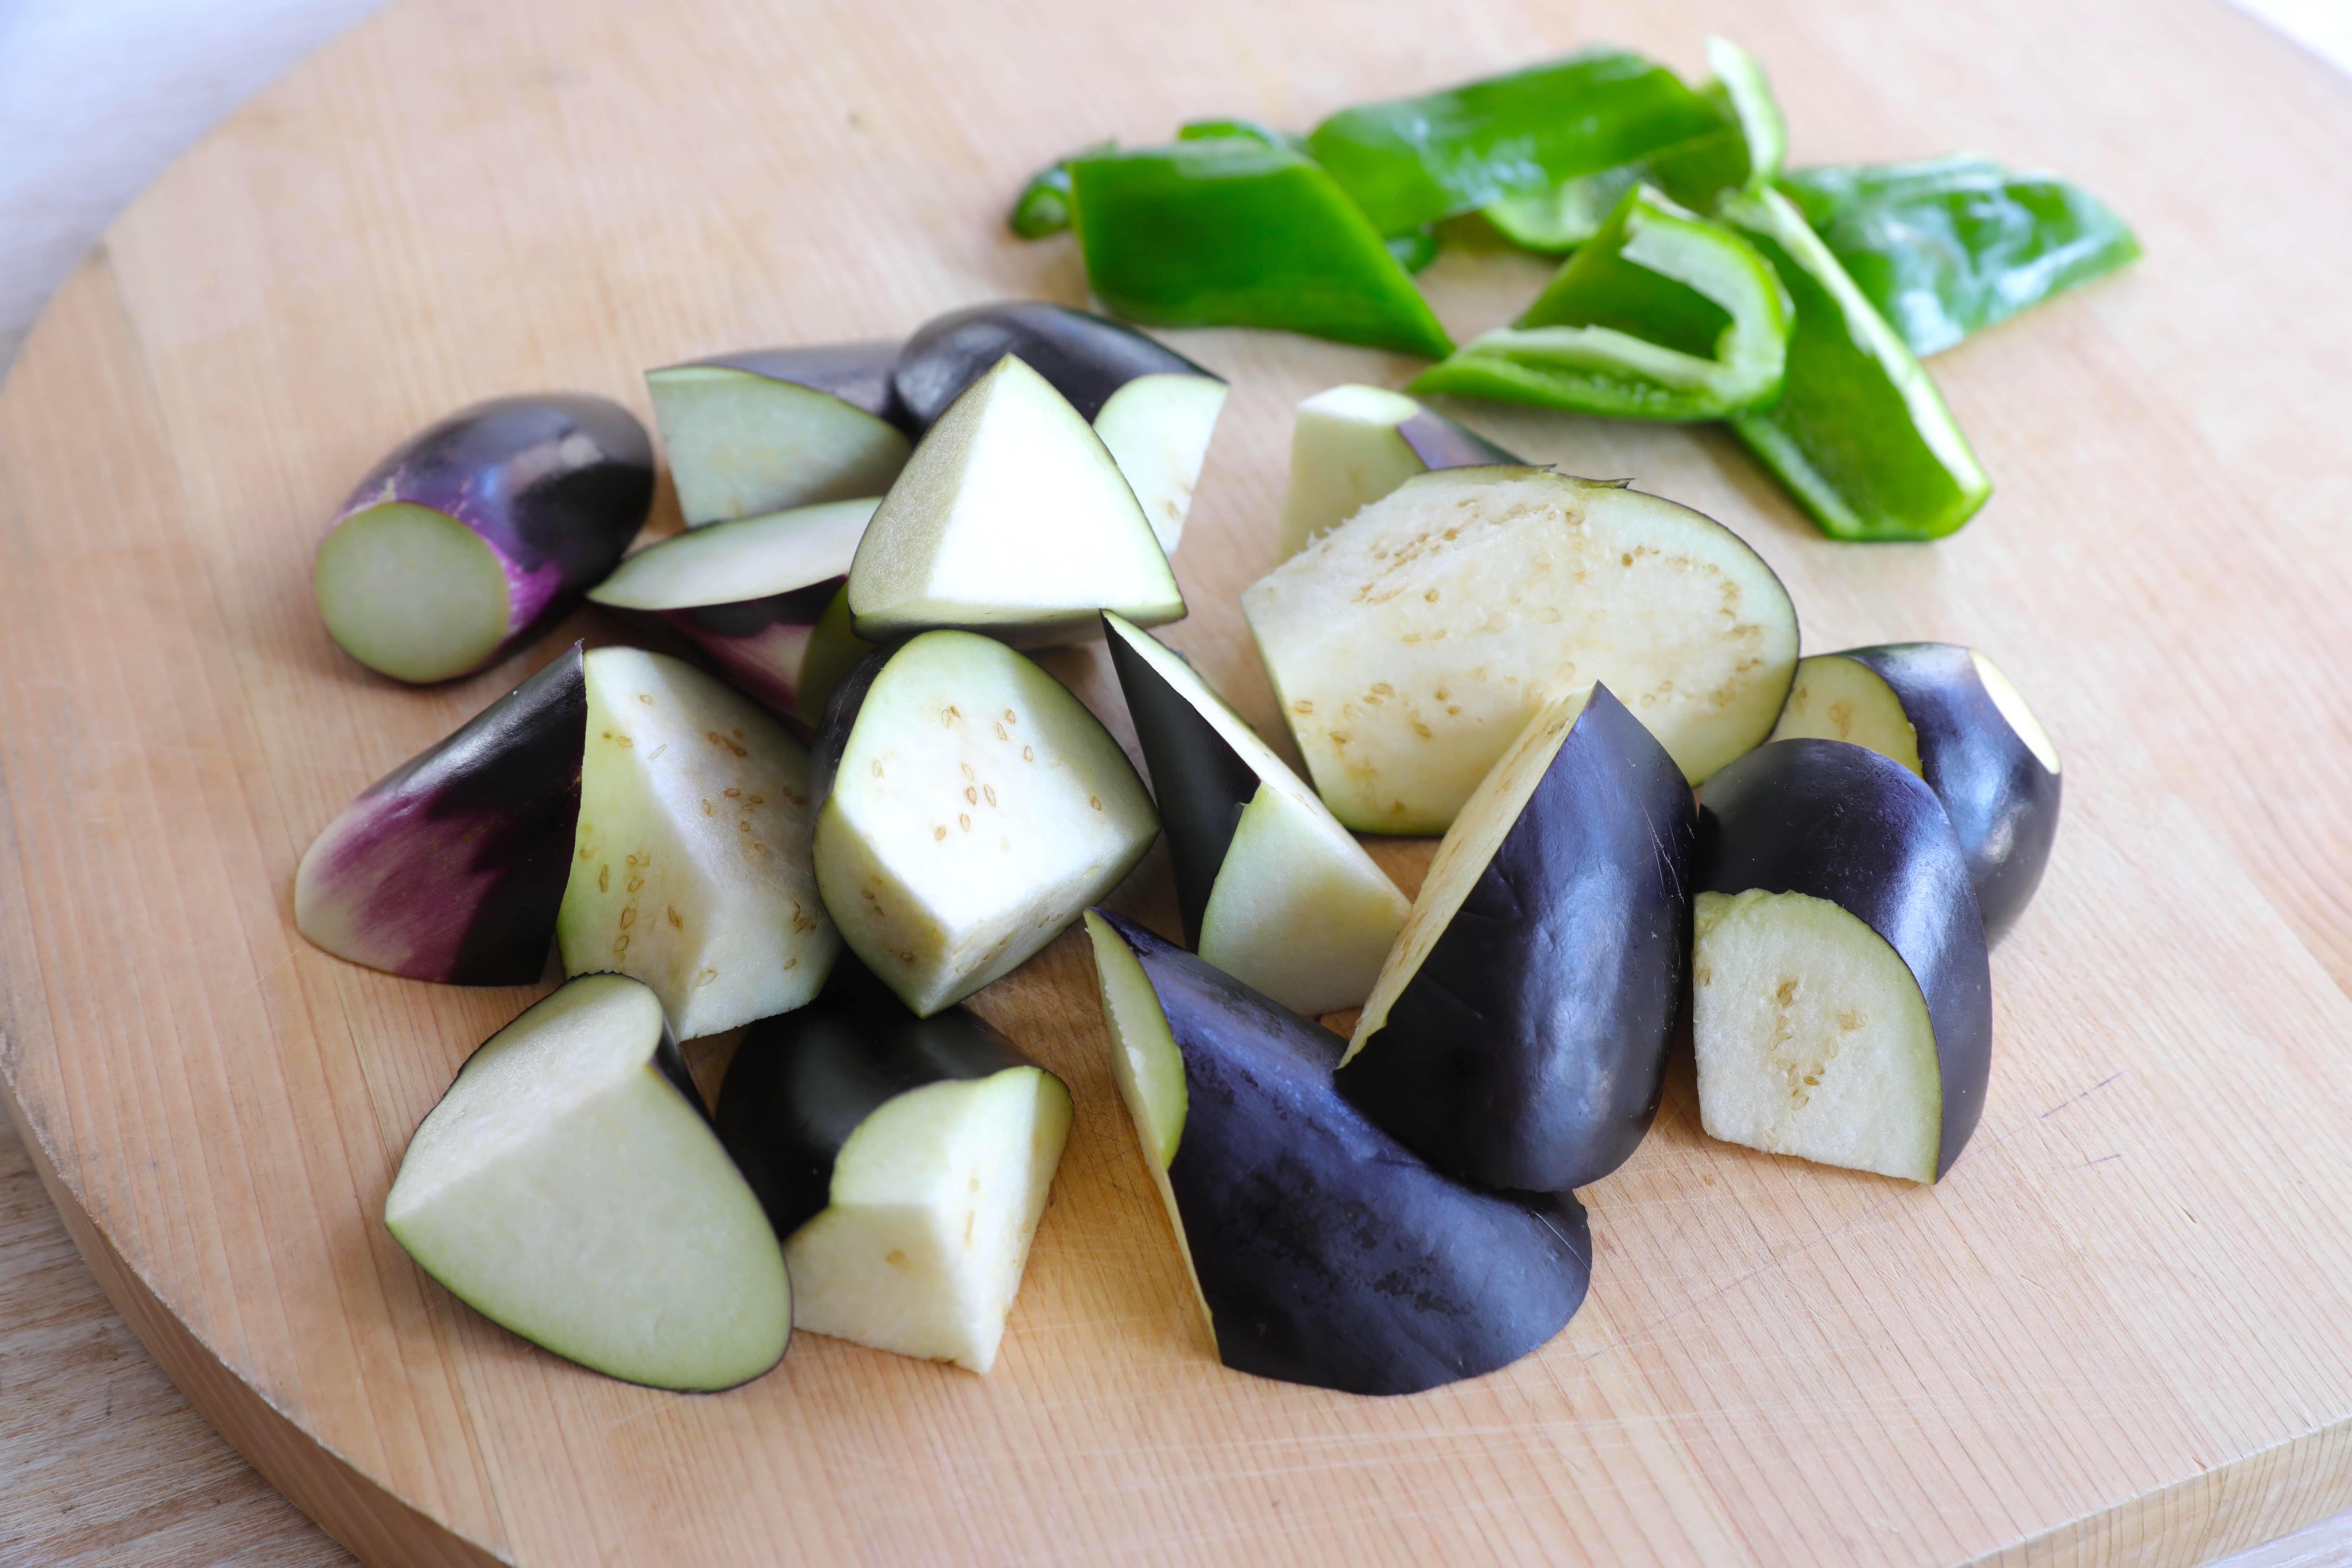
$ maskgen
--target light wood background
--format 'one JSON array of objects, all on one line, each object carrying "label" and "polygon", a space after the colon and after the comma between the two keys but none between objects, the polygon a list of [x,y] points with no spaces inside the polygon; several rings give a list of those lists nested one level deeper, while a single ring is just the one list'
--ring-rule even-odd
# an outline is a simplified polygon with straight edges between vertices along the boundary
[{"label": "light wood background", "polygon": [[[366,1557],[388,1561],[1497,1558],[1608,1562],[2198,1562],[2352,1502],[2352,808],[2347,801],[2352,314],[2341,307],[2352,90],[2205,0],[1976,1],[1865,16],[1829,0],[1666,4],[1107,7],[1064,0],[992,7],[524,0],[497,9],[405,0],[240,114],[137,205],[44,319],[0,403],[0,1087],[79,1246],[156,1358],[269,1478]],[[1951,1179],[1926,1192],[1706,1143],[1684,1075],[1637,1160],[1590,1192],[1599,1253],[1592,1301],[1549,1349],[1491,1378],[1412,1400],[1368,1402],[1246,1380],[1213,1362],[1107,1073],[1084,956],[1066,941],[985,998],[985,1009],[1072,1083],[1080,1115],[997,1373],[983,1380],[807,1335],[776,1374],[732,1395],[688,1399],[610,1385],[488,1328],[422,1278],[374,1221],[402,1145],[465,1053],[526,997],[413,986],[339,964],[290,932],[289,880],[301,845],[353,791],[513,682],[525,661],[446,692],[395,691],[336,656],[308,603],[307,549],[351,476],[406,430],[472,396],[559,384],[641,400],[641,367],[748,342],[881,335],[988,295],[1081,296],[1069,248],[1004,238],[1001,205],[1034,162],[1108,131],[1137,141],[1214,111],[1307,124],[1328,109],[1608,37],[1694,66],[1706,30],[1735,34],[1772,67],[1804,162],[1977,150],[2076,174],[2138,224],[2151,258],[2128,276],[1964,346],[1936,369],[2001,491],[1964,535],[1931,549],[1828,546],[1720,434],[1478,412],[1507,446],[1687,500],[1739,528],[1788,579],[1812,647],[1925,635],[1987,647],[2032,695],[2068,756],[2069,815],[2042,900],[1997,957],[1998,1056],[1985,1123]],[[1178,567],[1195,612],[1173,637],[1262,724],[1273,720],[1234,598],[1269,562],[1291,403],[1339,379],[1401,380],[1402,361],[1273,335],[1204,331],[1177,340],[1236,383]],[[1542,277],[1526,258],[1453,253],[1428,277],[1442,314],[1464,333],[1505,319]],[[1156,860],[1129,896],[1164,905]]]}]

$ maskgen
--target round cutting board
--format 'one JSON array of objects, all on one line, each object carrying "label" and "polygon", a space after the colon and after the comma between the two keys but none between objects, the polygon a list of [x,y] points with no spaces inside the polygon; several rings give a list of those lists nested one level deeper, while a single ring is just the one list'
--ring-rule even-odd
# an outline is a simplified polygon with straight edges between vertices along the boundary
[{"label": "round cutting board", "polygon": [[[361,1554],[381,1562],[1237,1561],[2113,1562],[2188,1564],[2352,1502],[2352,959],[2347,392],[2352,91],[2208,0],[1970,0],[1860,14],[1832,0],[1418,6],[1395,0],[1013,5],[404,0],[236,118],[138,204],[55,303],[0,399],[0,1083],[80,1245],[162,1364],[270,1478]],[[1598,1254],[1591,1300],[1555,1343],[1502,1373],[1416,1398],[1367,1401],[1250,1379],[1216,1363],[1108,1072],[1088,965],[1068,938],[982,998],[982,1009],[1071,1084],[1079,1115],[996,1372],[985,1378],[803,1334],[777,1372],[726,1396],[677,1397],[598,1379],[488,1325],[418,1273],[377,1218],[405,1139],[471,1048],[529,997],[409,984],[335,961],[293,934],[289,881],[300,848],[352,794],[520,678],[531,656],[449,689],[395,689],[337,654],[309,601],[309,551],[347,484],[404,433],[478,396],[570,386],[643,403],[642,368],[742,345],[897,335],[940,309],[997,295],[1083,298],[1069,243],[1012,241],[1000,214],[1031,167],[1108,132],[1136,142],[1213,112],[1305,126],[1341,102],[1417,89],[1605,38],[1695,68],[1707,29],[1733,32],[1770,66],[1806,162],[1979,150],[2075,175],[2137,222],[2149,257],[2128,274],[1969,342],[1934,366],[2000,490],[1966,532],[1933,548],[1828,545],[1722,434],[1463,409],[1507,447],[1690,502],[1745,533],[1788,580],[1813,649],[1915,636],[1981,645],[2032,695],[2067,756],[2068,815],[2042,896],[1997,956],[1998,1037],[1990,1106],[1967,1157],[1933,1190],[1758,1155],[1705,1139],[1685,1066],[1641,1155],[1589,1193]],[[1406,361],[1273,334],[1199,331],[1175,340],[1235,384],[1178,565],[1193,612],[1171,638],[1270,735],[1279,731],[1235,599],[1270,563],[1292,404],[1338,381],[1402,382]],[[1457,334],[1501,322],[1541,284],[1538,263],[1467,246],[1426,277]],[[1121,723],[1093,653],[1056,666]],[[1123,895],[1165,913],[1162,858]],[[1409,885],[1427,846],[1382,850]]]}]

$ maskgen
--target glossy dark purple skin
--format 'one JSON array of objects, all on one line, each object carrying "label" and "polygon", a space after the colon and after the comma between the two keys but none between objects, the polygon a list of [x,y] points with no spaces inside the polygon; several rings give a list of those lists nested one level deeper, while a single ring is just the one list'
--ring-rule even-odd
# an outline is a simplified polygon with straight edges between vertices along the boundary
[{"label": "glossy dark purple skin", "polygon": [[652,444],[644,426],[627,410],[606,399],[584,394],[540,394],[497,399],[475,404],[430,425],[379,462],[352,491],[333,522],[390,501],[430,507],[460,521],[492,548],[507,570],[510,606],[509,635],[479,668],[494,663],[576,605],[587,590],[611,573],[648,515],[655,486]]},{"label": "glossy dark purple skin", "polygon": [[1495,465],[1521,466],[1526,462],[1453,420],[1424,407],[1395,426],[1396,432],[1428,470]]},{"label": "glossy dark purple skin", "polygon": [[1682,1009],[1690,939],[1690,860],[1697,828],[1691,791],[1675,760],[1605,687],[1599,685],[1501,845],[1379,1029],[1337,1077],[1340,1091],[1399,1139],[1439,1168],[1498,1186],[1560,1192],[1601,1179],[1630,1157],[1650,1127],[1661,1098],[1667,1051]]},{"label": "glossy dark purple skin", "polygon": [[371,787],[330,824],[304,859],[297,883],[334,903],[337,923],[362,935],[370,950],[339,955],[411,977],[463,985],[521,985],[538,981],[545,967],[568,875],[579,808],[587,710],[583,645],[576,643],[456,732]]},{"label": "glossy dark purple skin", "polygon": [[695,645],[729,682],[788,719],[812,724],[817,716],[803,716],[798,700],[801,667],[809,635],[846,578],[833,578],[782,593],[740,601],[674,610],[625,612],[667,628]]},{"label": "glossy dark purple skin", "polygon": [[2000,941],[2031,901],[2047,865],[2060,816],[2063,776],[2048,769],[2017,735],[1986,692],[1969,649],[1949,643],[1916,643],[1846,650],[1838,654],[1870,668],[1894,691],[1916,731],[1925,780],[1944,805],[1967,858],[1989,944]]},{"label": "glossy dark purple skin", "polygon": [[1948,1173],[1974,1130],[1982,1111],[1990,1068],[1991,1007],[1988,949],[1964,855],[1945,810],[1925,781],[1901,765],[1858,745],[1806,737],[1769,743],[1712,775],[1702,789],[1696,890],[1736,894],[1750,889],[1803,894],[1832,902],[1864,922],[1901,956],[1921,990],[1935,1034],[1942,1088],[1942,1113],[1937,1177]]},{"label": "glossy dark purple skin", "polygon": [[1576,1312],[1589,1286],[1592,1246],[1584,1210],[1572,1196],[1492,1192],[1434,1172],[1335,1092],[1331,1073],[1343,1046],[1338,1038],[1131,922],[1107,915],[1153,984],[1182,1058],[1190,1101],[1179,1146],[1167,1172],[1224,1364],[1267,1378],[1370,1396],[1412,1394],[1498,1369],[1549,1342]]},{"label": "glossy dark purple skin", "polygon": [[1118,389],[1146,374],[1182,374],[1221,380],[1181,355],[1128,326],[1088,313],[1039,301],[1010,301],[976,307],[933,319],[908,339],[893,375],[898,401],[917,431],[929,428],[961,393],[1008,354],[1017,356],[1053,385],[1090,424]]},{"label": "glossy dark purple skin", "polygon": [[961,1007],[920,1019],[852,958],[844,958],[823,993],[807,1007],[753,1025],[732,1060],[719,1091],[715,1122],[719,1137],[763,1205],[780,1239],[784,1239],[829,1205],[833,1168],[843,1145],[871,1114],[902,1093],[946,1080],[974,1080],[1034,1063],[998,1031]]}]

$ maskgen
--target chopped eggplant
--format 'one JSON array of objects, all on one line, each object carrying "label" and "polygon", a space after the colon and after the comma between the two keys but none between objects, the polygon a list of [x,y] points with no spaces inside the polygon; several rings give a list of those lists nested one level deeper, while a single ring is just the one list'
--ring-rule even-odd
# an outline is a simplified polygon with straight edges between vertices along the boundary
[{"label": "chopped eggplant", "polygon": [[2045,869],[2058,824],[2063,784],[2057,750],[2011,682],[1980,653],[1949,643],[1918,643],[1855,649],[1804,658],[1772,738],[1819,737],[1853,742],[1886,756],[1923,778],[1945,808],[1966,855],[1988,942],[1998,942],[2030,902]]},{"label": "chopped eggplant", "polygon": [[1311,540],[1421,473],[1446,468],[1519,465],[1521,460],[1472,431],[1402,393],[1360,384],[1347,384],[1317,394],[1299,404],[1294,424],[1288,480],[1281,518],[1277,560],[1287,559]]},{"label": "chopped eggplant", "polygon": [[646,382],[683,515],[691,528],[831,501],[877,496],[888,487],[908,459],[911,445],[890,384],[898,345],[886,341],[758,350],[648,371]]},{"label": "chopped eggplant", "polygon": [[1604,685],[1597,685],[1541,712],[1473,794],[1443,841],[1336,1075],[1340,1090],[1390,1133],[1440,1169],[1499,1186],[1560,1192],[1598,1181],[1629,1158],[1649,1128],[1661,1097],[1667,1050],[1682,1008],[1690,919],[1690,857],[1696,822],[1690,789],[1672,758]]},{"label": "chopped eggplant", "polygon": [[608,400],[582,394],[500,398],[471,406],[429,426],[384,457],[351,493],[316,554],[313,588],[322,618],[335,642],[364,665],[401,681],[429,684],[473,673],[506,656],[572,609],[584,591],[609,573],[646,519],[655,489],[650,440],[634,415]]},{"label": "chopped eggplant", "polygon": [[1989,1073],[1992,1014],[1987,947],[1965,858],[1943,808],[1924,780],[1898,763],[1863,747],[1817,737],[1774,741],[1717,774],[1703,790],[1694,960],[1694,1034],[1703,1126],[1710,1135],[1770,1152],[1931,1184],[1950,1170],[1980,1116]]},{"label": "chopped eggplant", "polygon": [[1106,640],[1151,775],[1156,803],[1168,835],[1187,936],[1202,958],[1295,1011],[1314,1015],[1363,1003],[1406,916],[1409,902],[1312,791],[1180,656],[1125,621],[1106,615]]},{"label": "chopped eggplant", "polygon": [[963,627],[1030,646],[1095,635],[1105,608],[1148,625],[1180,618],[1185,607],[1163,550],[1108,448],[1082,415],[1046,380],[1017,357],[1007,355],[963,392],[933,425],[876,513],[852,566],[847,593],[856,632],[875,643],[936,627]]},{"label": "chopped eggplant", "polygon": [[566,973],[619,972],[652,986],[679,1038],[704,1036],[798,1007],[819,990],[839,950],[839,941],[820,901],[809,854],[810,787],[808,756],[773,716],[707,674],[675,657],[610,646],[586,654],[587,724],[575,853],[557,924]]},{"label": "chopped eggplant", "polygon": [[919,1020],[852,962],[811,1007],[754,1027],[731,1061],[718,1099],[717,1128],[782,1238],[793,1282],[793,1326],[910,1356],[950,1362],[984,1375],[992,1364],[1073,1116],[1068,1090],[988,1025],[961,1008]]},{"label": "chopped eggplant", "polygon": [[426,1272],[485,1316],[555,1354],[616,1378],[667,1389],[717,1391],[761,1375],[784,1354],[793,1305],[783,1256],[755,1197],[711,1129],[653,993],[632,979],[597,975],[571,981],[491,1037],[472,1055],[412,1138],[384,1206],[386,1228]]},{"label": "chopped eggplant", "polygon": [[1132,923],[1090,911],[1087,920],[1117,1078],[1225,1365],[1270,1379],[1369,1395],[1407,1395],[1495,1370],[1543,1345],[1570,1321],[1588,1290],[1592,1249],[1585,1213],[1573,1196],[1492,1192],[1434,1172],[1337,1092],[1332,1076],[1341,1046],[1338,1038]]},{"label": "chopped eggplant", "polygon": [[466,725],[371,787],[327,825],[301,857],[293,885],[296,926],[311,943],[343,958],[406,977],[467,985],[526,985],[538,979],[545,967],[563,893],[577,813],[588,706],[581,647],[576,644]]},{"label": "chopped eggplant", "polygon": [[1244,592],[1243,602],[1279,703],[1319,792],[1341,822],[1362,832],[1442,832],[1492,766],[1542,707],[1576,687],[1606,681],[1696,783],[1763,740],[1783,704],[1798,656],[1798,625],[1789,596],[1766,563],[1734,533],[1692,509],[1627,488],[1531,468],[1462,468],[1417,476],[1325,535]]},{"label": "chopped eggplant", "polygon": [[851,949],[919,1016],[931,1016],[1012,971],[1125,878],[1159,832],[1150,801],[1124,751],[1075,696],[1031,661],[991,638],[942,630],[869,657],[836,691],[817,741],[816,883]]}]

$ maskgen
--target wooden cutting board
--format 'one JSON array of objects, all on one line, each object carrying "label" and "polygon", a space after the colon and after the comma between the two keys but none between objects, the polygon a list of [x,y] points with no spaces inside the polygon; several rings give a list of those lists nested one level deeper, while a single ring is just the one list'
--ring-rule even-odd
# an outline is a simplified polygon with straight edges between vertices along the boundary
[{"label": "wooden cutting board", "polygon": [[[233,120],[136,206],[53,307],[0,399],[0,1080],[52,1193],[111,1295],[187,1394],[301,1507],[374,1561],[684,1563],[820,1560],[2193,1563],[2352,1502],[2352,320],[2341,285],[2352,233],[2352,89],[2210,0],[1964,0],[1861,13],[1833,0],[1109,5],[404,0]],[[350,796],[532,667],[420,693],[371,679],[331,647],[309,601],[309,550],[342,489],[389,443],[463,401],[526,388],[582,387],[643,405],[642,367],[752,343],[881,336],[988,296],[1083,297],[1068,243],[1017,244],[998,219],[1031,166],[1106,132],[1140,141],[1218,111],[1287,123],[1606,38],[1695,68],[1706,30],[1734,33],[1770,65],[1807,162],[1978,150],[2074,174],[2137,222],[2150,255],[2132,273],[1971,342],[1934,367],[2000,490],[1963,535],[1933,548],[1828,545],[1722,434],[1474,408],[1472,420],[1512,449],[1690,502],[1743,531],[1788,580],[1813,649],[1915,636],[1982,645],[2029,691],[2067,755],[2068,815],[2041,900],[1995,958],[1999,1040],[1988,1112],[1954,1176],[1927,1191],[1707,1142],[1685,1066],[1641,1155],[1589,1193],[1598,1256],[1591,1300],[1553,1345],[1501,1374],[1417,1398],[1366,1401],[1252,1380],[1215,1364],[1108,1074],[1087,964],[1068,938],[984,998],[983,1009],[1071,1083],[1079,1117],[997,1371],[987,1379],[803,1335],[778,1372],[724,1396],[668,1396],[588,1375],[486,1324],[422,1277],[376,1218],[405,1138],[471,1048],[528,997],[405,983],[334,961],[292,933],[289,883],[299,849]],[[1235,386],[1178,565],[1194,612],[1172,638],[1270,734],[1277,727],[1235,601],[1269,562],[1292,404],[1336,381],[1401,382],[1405,361],[1267,333],[1176,335]],[[1541,282],[1532,260],[1455,251],[1427,281],[1457,332],[1499,322]],[[1163,859],[1126,896],[1165,912]],[[1058,666],[1099,702],[1097,653]],[[1383,850],[1410,884],[1426,846]]]}]

